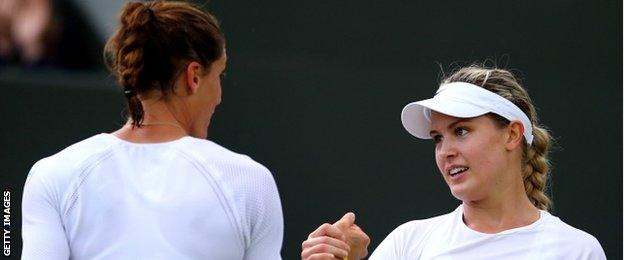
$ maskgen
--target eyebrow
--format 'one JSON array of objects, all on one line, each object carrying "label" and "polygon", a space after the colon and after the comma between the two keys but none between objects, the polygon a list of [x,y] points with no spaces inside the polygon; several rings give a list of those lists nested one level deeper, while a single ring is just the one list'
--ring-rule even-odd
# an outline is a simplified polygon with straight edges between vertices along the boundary
[{"label": "eyebrow", "polygon": [[[456,125],[460,123],[471,121],[471,118],[461,118],[457,120],[448,125],[447,128],[452,128]],[[435,130],[431,130],[429,134],[431,136],[437,133],[439,133]]]}]

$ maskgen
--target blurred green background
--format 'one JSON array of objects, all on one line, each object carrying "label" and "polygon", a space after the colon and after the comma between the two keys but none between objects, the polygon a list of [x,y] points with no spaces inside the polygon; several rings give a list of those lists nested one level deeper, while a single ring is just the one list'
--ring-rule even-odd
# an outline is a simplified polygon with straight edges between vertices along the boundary
[{"label": "blurred green background", "polygon": [[[320,223],[336,221],[346,210],[357,213],[357,222],[372,237],[371,252],[389,232],[406,221],[434,216],[453,210],[460,202],[453,198],[435,166],[432,143],[416,139],[402,129],[399,111],[410,101],[432,97],[441,75],[440,65],[447,72],[458,66],[487,59],[501,67],[510,68],[519,75],[536,105],[542,123],[549,127],[556,140],[556,148],[551,157],[553,168],[549,192],[554,201],[553,213],[567,223],[592,234],[600,241],[609,259],[622,259],[622,26],[622,1],[366,1],[257,1],[213,1],[205,5],[221,20],[227,39],[229,65],[223,87],[223,102],[218,108],[209,130],[209,139],[240,153],[247,154],[272,170],[280,191],[285,219],[283,259],[298,259],[302,242]],[[124,99],[114,80],[99,65],[82,70],[48,67],[25,68],[5,63],[0,69],[0,114],[2,119],[0,161],[5,168],[1,173],[2,188],[12,190],[13,254],[19,253],[19,204],[23,183],[31,165],[38,160],[97,133],[115,131],[123,122]],[[93,46],[65,50],[80,55],[93,55]]]}]

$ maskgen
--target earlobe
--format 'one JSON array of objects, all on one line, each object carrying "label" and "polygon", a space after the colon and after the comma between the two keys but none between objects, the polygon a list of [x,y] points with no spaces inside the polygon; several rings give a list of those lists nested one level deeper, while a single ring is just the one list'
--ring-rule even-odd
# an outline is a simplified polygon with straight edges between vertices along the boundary
[{"label": "earlobe", "polygon": [[522,123],[515,121],[514,121],[509,124],[508,129],[509,133],[508,138],[506,143],[506,147],[508,150],[512,150],[522,145],[523,139],[524,127]]},{"label": "earlobe", "polygon": [[199,79],[199,74],[201,67],[199,63],[195,62],[192,62],[187,65],[185,72],[186,82],[186,89],[188,94],[193,94],[198,91],[199,87],[200,77]]}]

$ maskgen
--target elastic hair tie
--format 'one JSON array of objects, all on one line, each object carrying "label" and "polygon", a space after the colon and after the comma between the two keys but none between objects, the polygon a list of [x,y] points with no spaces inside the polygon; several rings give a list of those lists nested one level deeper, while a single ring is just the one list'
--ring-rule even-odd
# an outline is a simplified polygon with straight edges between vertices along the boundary
[{"label": "elastic hair tie", "polygon": [[147,7],[147,9],[150,19],[155,19],[155,14],[153,10],[152,11],[151,7]]},{"label": "elastic hair tie", "polygon": [[136,92],[133,90],[124,90],[124,93],[125,97],[129,99],[130,98],[136,95]]}]

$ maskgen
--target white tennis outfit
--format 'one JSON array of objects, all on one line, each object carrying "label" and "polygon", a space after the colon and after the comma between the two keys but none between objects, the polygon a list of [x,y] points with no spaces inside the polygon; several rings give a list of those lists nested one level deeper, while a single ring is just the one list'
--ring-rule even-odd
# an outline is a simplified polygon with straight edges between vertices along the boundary
[{"label": "white tennis outfit", "polygon": [[283,218],[279,196],[274,179],[267,169],[247,156],[232,152],[210,141],[188,137],[165,143],[139,144],[124,141],[110,134],[100,134],[75,144],[52,156],[41,160],[34,165],[25,183],[22,213],[23,259],[167,259],[262,260],[279,259],[283,236]]},{"label": "white tennis outfit", "polygon": [[395,260],[420,259],[453,260],[467,259],[476,260],[484,259],[527,260],[550,260],[554,259],[567,260],[599,260],[606,259],[605,253],[597,240],[589,234],[567,224],[545,211],[540,211],[540,219],[527,226],[507,230],[494,234],[481,233],[468,228],[463,221],[463,208],[461,204],[456,210],[448,214],[427,219],[411,221],[400,226],[388,235],[371,255],[370,260]]}]

